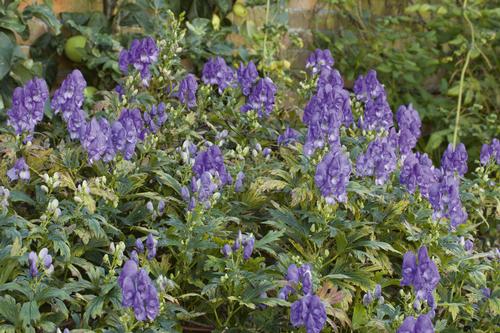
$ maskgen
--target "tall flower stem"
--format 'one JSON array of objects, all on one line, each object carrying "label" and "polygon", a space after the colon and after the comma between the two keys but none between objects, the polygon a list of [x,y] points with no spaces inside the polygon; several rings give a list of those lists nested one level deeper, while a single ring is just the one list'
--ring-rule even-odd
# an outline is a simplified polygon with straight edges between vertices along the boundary
[{"label": "tall flower stem", "polygon": [[461,73],[459,85],[459,91],[458,98],[456,115],[454,132],[453,137],[453,147],[456,147],[458,136],[458,132],[460,119],[460,115],[462,104],[463,87],[464,87],[465,74],[469,64],[472,52],[475,46],[475,32],[474,27],[467,14],[467,1],[469,0],[465,0],[462,7],[463,13],[464,18],[469,26],[471,34],[471,40],[470,47],[467,53],[464,65]]},{"label": "tall flower stem", "polygon": [[264,37],[263,54],[264,61],[266,60],[267,56],[267,31],[266,27],[267,27],[269,20],[270,4],[270,0],[267,0],[266,7],[266,16],[264,29],[265,31]]}]

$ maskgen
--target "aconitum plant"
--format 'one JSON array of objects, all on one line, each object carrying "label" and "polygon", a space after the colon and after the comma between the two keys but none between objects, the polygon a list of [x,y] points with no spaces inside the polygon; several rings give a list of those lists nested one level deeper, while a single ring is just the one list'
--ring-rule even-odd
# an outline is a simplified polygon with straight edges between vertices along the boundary
[{"label": "aconitum plant", "polygon": [[270,78],[266,77],[259,80],[256,85],[252,89],[250,95],[248,96],[246,104],[241,107],[241,112],[247,112],[252,110],[257,112],[259,117],[268,117],[272,111],[275,103],[276,86],[275,85]]},{"label": "aconitum plant", "polygon": [[332,147],[331,151],[325,155],[317,167],[315,177],[314,177],[316,185],[319,188],[327,203],[332,204],[336,202],[347,202],[347,194],[346,190],[349,180],[351,172],[351,165],[350,161],[342,151],[341,147],[335,146],[337,147]]},{"label": "aconitum plant", "polygon": [[420,137],[421,133],[421,121],[418,113],[410,104],[408,107],[400,106],[396,114],[399,131],[398,133],[399,149],[402,154],[409,154],[416,145],[417,141]]},{"label": "aconitum plant", "polygon": [[500,165],[500,141],[496,138],[494,138],[491,143],[490,145],[486,144],[483,144],[481,151],[480,157],[480,161],[482,165],[485,165],[489,163],[490,159],[493,159],[496,163],[496,164]]},{"label": "aconitum plant", "polygon": [[119,56],[119,67],[123,74],[128,74],[130,66],[131,67],[139,72],[144,86],[147,86],[151,78],[150,66],[156,62],[158,58],[159,50],[154,40],[150,36],[140,40],[135,39],[128,50],[122,50]]},{"label": "aconitum plant", "polygon": [[334,60],[331,54],[330,50],[326,49],[325,50],[317,49],[311,53],[307,59],[306,68],[311,68],[313,74],[318,73],[322,68],[327,67],[333,67],[334,63]]},{"label": "aconitum plant", "polygon": [[251,60],[246,66],[241,62],[239,67],[237,70],[237,79],[242,92],[244,96],[249,96],[251,92],[253,86],[259,77],[255,64]]},{"label": "aconitum plant", "polygon": [[173,95],[178,98],[181,103],[185,105],[189,108],[193,108],[197,105],[196,102],[196,93],[198,88],[198,84],[197,79],[193,74],[187,74],[179,83],[178,91]]},{"label": "aconitum plant", "polygon": [[6,111],[8,118],[8,123],[14,130],[16,135],[26,134],[25,142],[31,141],[35,126],[43,119],[44,113],[45,105],[49,97],[49,92],[45,80],[38,78],[34,78],[26,83],[23,87],[17,87],[14,91],[12,98],[12,107]]},{"label": "aconitum plant", "polygon": [[24,157],[22,157],[17,159],[12,168],[7,171],[7,175],[11,182],[19,179],[21,180],[28,181],[30,178],[30,174],[29,167],[26,162]]},{"label": "aconitum plant", "polygon": [[468,168],[467,163],[468,155],[465,147],[463,143],[460,143],[455,147],[450,143],[447,148],[442,157],[441,164],[442,169],[447,173],[452,173],[457,172],[461,177],[466,173]]},{"label": "aconitum plant", "polygon": [[202,81],[206,84],[211,85],[215,85],[218,87],[218,91],[221,95],[225,89],[234,85],[235,78],[235,74],[232,68],[227,65],[225,61],[222,57],[215,57],[208,60],[205,64],[203,68],[202,75]]},{"label": "aconitum plant", "polygon": [[384,137],[378,136],[374,141],[370,142],[366,151],[366,152],[359,156],[356,162],[356,171],[359,176],[375,176],[375,182],[377,185],[381,185],[385,183],[390,175],[396,168],[397,162],[395,132],[391,131],[389,135]]}]

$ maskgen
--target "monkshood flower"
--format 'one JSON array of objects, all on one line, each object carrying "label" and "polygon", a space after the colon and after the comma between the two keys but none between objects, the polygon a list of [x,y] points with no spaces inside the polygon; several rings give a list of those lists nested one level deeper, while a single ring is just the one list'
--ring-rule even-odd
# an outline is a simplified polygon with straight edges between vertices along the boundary
[{"label": "monkshood flower", "polygon": [[264,156],[265,158],[269,156],[271,154],[272,150],[269,148],[264,148],[262,151],[263,158]]},{"label": "monkshood flower", "polygon": [[235,74],[233,70],[226,64],[225,60],[221,57],[213,57],[207,61],[204,65],[202,72],[202,80],[205,84],[214,85],[218,85],[218,92],[221,94],[227,87],[233,86],[235,79]]},{"label": "monkshood flower", "polygon": [[88,155],[89,163],[92,164],[97,161],[103,158],[108,150],[108,141],[110,134],[111,130],[109,124],[106,119],[102,118],[98,119],[95,116],[83,129],[80,137],[80,141],[83,148],[87,151]]},{"label": "monkshood flower", "polygon": [[30,276],[34,278],[38,275],[39,271],[38,272],[39,265],[38,267],[39,262],[47,274],[51,274],[54,269],[53,265],[52,256],[48,252],[48,248],[43,248],[38,255],[34,251],[30,252],[28,256],[28,260]]},{"label": "monkshood flower", "polygon": [[473,241],[469,239],[465,240],[464,239],[462,236],[460,239],[460,242],[466,252],[472,253],[474,246],[474,245]]},{"label": "monkshood flower", "polygon": [[319,333],[323,328],[326,322],[327,316],[325,307],[318,296],[310,294],[305,296],[291,304],[290,322],[295,327],[305,327],[307,333]]},{"label": "monkshood flower", "polygon": [[119,56],[119,67],[123,74],[127,74],[129,70],[129,67],[132,67],[140,73],[143,85],[147,86],[151,77],[149,66],[157,61],[159,52],[158,48],[154,40],[150,37],[145,38],[140,40],[135,39],[128,50],[122,50]]},{"label": "monkshood flower", "polygon": [[12,126],[17,136],[23,133],[28,134],[24,141],[31,141],[32,135],[34,131],[36,124],[40,122],[43,118],[45,104],[49,97],[49,92],[45,80],[37,78],[34,78],[26,83],[23,87],[17,87],[14,91],[12,99],[12,107],[6,111],[8,118],[8,125]]},{"label": "monkshood flower", "polygon": [[235,191],[238,192],[242,192],[243,190],[243,183],[245,179],[245,175],[241,170],[237,175],[235,182]]},{"label": "monkshood flower", "polygon": [[460,224],[465,223],[467,219],[467,214],[462,205],[459,192],[459,182],[454,176],[444,173],[437,169],[435,173],[437,181],[430,186],[429,191],[429,201],[433,208],[434,212],[433,216],[435,219],[446,218],[450,219],[451,228],[454,229]]},{"label": "monkshood flower", "polygon": [[346,191],[351,172],[351,165],[350,161],[342,151],[340,146],[334,146],[323,158],[316,168],[316,173],[314,178],[316,186],[319,188],[322,195],[325,199],[327,203],[332,204],[336,202],[347,202],[347,191]]},{"label": "monkshood flower", "polygon": [[397,331],[397,333],[434,333],[434,329],[431,318],[428,314],[423,314],[416,319],[412,316],[405,318],[402,324]]},{"label": "monkshood flower", "polygon": [[396,117],[399,129],[398,136],[399,148],[401,153],[405,155],[411,152],[411,150],[415,147],[418,140],[421,134],[421,121],[418,113],[411,104],[407,107],[403,106],[405,105],[400,106],[397,112]]},{"label": "monkshood flower", "polygon": [[246,260],[250,259],[254,248],[255,240],[254,236],[252,235],[248,235],[250,236],[245,237],[242,244],[243,244],[243,256],[244,260]]},{"label": "monkshood flower", "polygon": [[197,105],[196,100],[196,94],[198,87],[196,76],[192,74],[188,74],[180,81],[178,91],[174,95],[178,98],[181,103],[185,105],[189,108],[193,108]]},{"label": "monkshood flower", "polygon": [[318,77],[317,87],[320,88],[320,87],[328,91],[329,91],[335,88],[344,88],[344,82],[339,70],[328,67],[324,67],[320,70],[319,79]]},{"label": "monkshood flower", "polygon": [[277,142],[279,146],[280,145],[286,146],[294,142],[298,139],[299,135],[299,132],[294,129],[287,126],[284,132],[278,136]]},{"label": "monkshood flower", "polygon": [[144,126],[147,131],[151,133],[157,133],[160,128],[166,121],[168,117],[165,111],[166,107],[164,103],[162,102],[157,105],[152,105],[150,112],[144,112],[143,116]]},{"label": "monkshood flower", "polygon": [[496,162],[496,163],[500,165],[500,142],[498,139],[494,138],[492,141],[491,145],[485,144],[483,144],[480,155],[480,161],[482,165],[487,165],[492,157]]},{"label": "monkshood flower", "polygon": [[151,233],[149,234],[148,235],[145,244],[146,244],[147,254],[147,258],[148,260],[152,260],[156,255],[157,252],[156,241]]},{"label": "monkshood flower", "polygon": [[330,50],[326,49],[325,50],[317,49],[315,51],[311,52],[307,59],[306,68],[311,68],[313,74],[318,73],[322,68],[327,67],[333,67],[334,63],[334,60],[331,54]]},{"label": "monkshood flower", "polygon": [[395,133],[393,129],[387,137],[378,137],[368,145],[367,151],[359,156],[356,163],[356,170],[359,176],[375,176],[375,182],[377,185],[381,185],[385,183],[391,173],[395,170],[397,162],[395,138]]},{"label": "monkshood flower", "polygon": [[287,283],[280,291],[278,295],[279,298],[286,300],[290,294],[295,292],[299,284],[301,284],[302,292],[307,295],[313,293],[312,274],[311,267],[309,264],[305,264],[298,268],[295,264],[291,264],[288,268],[286,276],[285,276]]},{"label": "monkshood flower", "polygon": [[159,300],[158,293],[152,281],[147,273],[144,269],[140,269],[134,260],[128,260],[124,265],[118,279],[118,283],[122,291],[122,306],[127,308],[129,307],[133,308],[135,317],[139,321],[149,320],[151,321],[155,319],[159,312]]},{"label": "monkshood flower", "polygon": [[226,168],[224,164],[224,159],[221,151],[219,147],[215,145],[211,145],[207,150],[199,152],[195,159],[194,164],[192,168],[193,172],[198,179],[206,172],[210,173],[212,176],[217,177],[220,182],[222,186],[232,183],[232,179]]},{"label": "monkshood flower", "polygon": [[357,99],[366,103],[368,101],[377,97],[381,95],[385,95],[385,90],[383,85],[379,82],[377,78],[377,74],[375,70],[370,70],[365,76],[361,75],[357,78],[354,84],[353,89]]},{"label": "monkshood flower", "polygon": [[418,185],[420,192],[424,197],[428,197],[430,187],[436,181],[434,168],[430,159],[426,153],[422,154],[418,152],[416,154],[410,153],[404,160],[400,173],[400,183],[403,184],[410,193],[414,193]]},{"label": "monkshood flower", "polygon": [[379,284],[378,283],[373,291],[368,291],[363,297],[363,303],[366,307],[367,306],[373,302],[374,300],[378,300],[379,302],[379,304],[383,304],[384,300],[384,298],[381,293],[381,285]]},{"label": "monkshood flower", "polygon": [[255,239],[252,234],[248,235],[243,235],[240,230],[234,243],[232,247],[228,244],[226,244],[222,247],[221,252],[227,259],[232,253],[238,251],[241,247],[243,251],[243,260],[249,260],[253,252],[255,243]]},{"label": "monkshood flower", "polygon": [[240,87],[244,96],[249,96],[252,87],[259,77],[255,64],[251,60],[246,67],[241,61],[239,67],[237,70],[237,79]]},{"label": "monkshood flower", "polygon": [[466,173],[468,168],[467,163],[468,155],[464,144],[460,143],[454,148],[452,143],[450,143],[444,153],[441,160],[441,166],[443,170],[447,173],[453,173],[456,171],[461,177]]},{"label": "monkshood flower", "polygon": [[14,181],[19,179],[21,180],[28,181],[30,178],[30,173],[29,168],[24,158],[25,157],[22,157],[17,159],[12,168],[7,171],[7,175],[10,181]]},{"label": "monkshood flower", "polygon": [[136,239],[135,243],[135,247],[138,253],[143,253],[145,250],[144,245],[142,241],[143,240],[137,239]]},{"label": "monkshood flower", "polygon": [[482,287],[481,291],[484,297],[486,298],[490,298],[491,296],[491,289],[487,287],[483,288]]},{"label": "monkshood flower", "polygon": [[51,102],[51,107],[56,114],[61,113],[64,120],[67,124],[71,139],[78,139],[81,132],[82,127],[85,126],[85,121],[86,115],[82,108],[84,101],[84,90],[87,84],[82,74],[79,70],[73,70],[65,79],[59,88],[55,92]]},{"label": "monkshood flower", "polygon": [[401,286],[413,286],[416,292],[417,300],[426,300],[429,306],[434,307],[435,303],[432,293],[437,286],[440,280],[439,272],[435,263],[429,258],[426,246],[422,246],[418,252],[418,263],[417,258],[413,252],[409,251],[403,256],[402,275]]},{"label": "monkshood flower", "polygon": [[250,95],[248,96],[246,104],[241,107],[241,112],[247,112],[252,110],[256,111],[259,117],[269,116],[274,107],[275,101],[275,95],[277,90],[275,85],[271,79],[266,77],[259,80],[258,82],[253,88]]},{"label": "monkshood flower", "polygon": [[122,126],[124,130],[125,136],[125,141],[124,148],[121,150],[125,159],[130,160],[134,154],[136,146],[139,140],[144,140],[146,130],[145,129],[144,121],[142,117],[141,113],[139,109],[123,109],[118,119]]}]

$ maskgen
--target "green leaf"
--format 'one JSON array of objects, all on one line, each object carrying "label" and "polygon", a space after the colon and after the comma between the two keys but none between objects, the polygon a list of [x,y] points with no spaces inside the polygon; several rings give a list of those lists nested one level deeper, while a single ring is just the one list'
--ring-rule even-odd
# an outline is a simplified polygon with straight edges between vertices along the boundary
[{"label": "green leaf", "polygon": [[95,296],[88,304],[86,310],[84,314],[84,320],[87,322],[89,318],[95,319],[98,316],[102,314],[102,311],[104,303],[104,298],[101,296]]},{"label": "green leaf", "polygon": [[22,202],[27,203],[33,206],[37,205],[36,204],[36,203],[30,196],[23,192],[16,190],[12,190],[10,196],[10,201],[13,202]]},{"label": "green leaf", "polygon": [[25,8],[23,14],[27,20],[32,17],[36,17],[40,19],[46,23],[49,28],[57,35],[61,32],[61,24],[57,18],[52,10],[48,6],[42,5],[33,5]]},{"label": "green leaf", "polygon": [[17,325],[18,320],[19,310],[16,304],[16,300],[12,297],[8,295],[7,295],[3,297],[0,297],[0,316],[6,319],[15,325]]},{"label": "green leaf", "polygon": [[365,325],[368,321],[368,316],[366,310],[366,309],[363,304],[359,303],[355,305],[353,313],[352,321],[353,329],[358,329]]},{"label": "green leaf", "polygon": [[23,304],[22,308],[21,306],[20,316],[23,322],[24,326],[28,326],[31,322],[35,322],[40,319],[41,316],[39,310],[38,305],[35,301],[31,301]]},{"label": "green leaf", "polygon": [[2,46],[0,49],[0,80],[8,74],[10,70],[13,60],[14,51],[16,46],[6,34],[0,31],[0,45]]}]

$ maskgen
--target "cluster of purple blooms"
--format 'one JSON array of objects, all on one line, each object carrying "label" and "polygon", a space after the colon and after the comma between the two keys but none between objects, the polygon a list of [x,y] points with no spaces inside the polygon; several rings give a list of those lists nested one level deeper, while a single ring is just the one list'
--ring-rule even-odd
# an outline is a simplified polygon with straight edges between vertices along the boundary
[{"label": "cluster of purple blooms", "polygon": [[266,77],[260,79],[253,87],[250,94],[247,98],[246,104],[241,107],[241,112],[247,112],[252,110],[257,112],[258,116],[261,117],[265,116],[265,117],[269,116],[273,109],[275,102],[275,95],[277,91],[276,86],[270,78]]},{"label": "cluster of purple blooms", "polygon": [[84,102],[84,89],[86,88],[87,84],[82,74],[79,70],[74,70],[64,80],[59,89],[56,90],[51,102],[51,107],[54,111],[55,114],[61,113],[63,119],[66,123],[71,139],[76,139],[80,138],[81,131],[86,126],[86,114],[82,107]]},{"label": "cluster of purple blooms", "polygon": [[218,56],[210,59],[205,63],[202,72],[202,81],[206,84],[211,85],[215,85],[218,87],[218,91],[221,95],[225,89],[234,85],[235,78],[235,74],[232,68],[228,66],[223,58]]},{"label": "cluster of purple blooms", "polygon": [[313,293],[313,288],[311,267],[309,264],[305,264],[298,268],[294,263],[288,267],[286,278],[287,283],[280,291],[277,298],[287,300],[290,295],[297,292],[298,292],[299,283],[302,290],[303,296],[291,304],[291,308],[290,319],[291,323],[294,327],[298,327],[302,326],[306,328],[306,333],[319,333],[323,328],[326,322],[327,317],[325,307],[320,298]]},{"label": "cluster of purple blooms", "polygon": [[459,176],[463,176],[468,170],[467,163],[468,155],[464,144],[462,143],[457,144],[455,148],[452,143],[450,143],[444,153],[441,160],[441,167],[445,174],[453,174],[456,172]]},{"label": "cluster of purple blooms", "polygon": [[411,104],[407,107],[403,105],[400,106],[396,114],[396,117],[399,129],[398,136],[399,149],[402,155],[408,155],[415,146],[421,134],[421,121],[418,113]]},{"label": "cluster of purple blooms", "polygon": [[128,50],[122,50],[119,56],[119,67],[123,74],[127,74],[129,71],[129,67],[132,67],[139,72],[144,86],[148,85],[151,78],[150,68],[149,67],[158,60],[159,50],[154,40],[150,37],[147,37],[141,40],[135,39]]},{"label": "cluster of purple blooms", "polygon": [[343,125],[349,127],[353,121],[349,92],[344,89],[344,83],[338,71],[332,68],[334,62],[328,50],[322,51],[317,49],[310,57],[310,61],[307,66],[312,68],[313,73],[319,73],[316,94],[312,96],[304,110],[303,123],[308,127],[304,148],[304,153],[309,156],[313,154],[316,149],[324,147],[326,144],[335,145],[340,143],[340,127]]},{"label": "cluster of purple blooms", "polygon": [[133,308],[135,318],[139,321],[143,321],[148,320],[153,321],[158,315],[160,306],[158,292],[147,272],[143,268],[139,269],[137,262],[132,259],[126,261],[118,278],[118,283],[122,291],[122,306],[127,308],[129,307]]},{"label": "cluster of purple blooms", "polygon": [[253,252],[255,243],[255,239],[252,234],[248,235],[243,235],[240,230],[236,239],[235,240],[233,245],[226,244],[222,247],[221,251],[223,255],[227,258],[234,252],[238,251],[241,247],[243,250],[243,260],[249,260]]},{"label": "cluster of purple blooms", "polygon": [[29,167],[26,162],[24,157],[21,157],[17,159],[12,168],[7,171],[7,175],[10,181],[14,181],[19,179],[21,180],[28,181],[30,178],[30,174]]},{"label": "cluster of purple blooms", "polygon": [[[215,145],[212,145],[205,150],[198,153],[194,161],[192,169],[194,175],[192,178],[190,186],[190,190],[186,187],[181,188],[181,195],[188,204],[188,210],[194,209],[197,200],[198,201],[204,204],[205,208],[210,208],[210,199],[215,192],[226,185],[232,184],[233,181],[231,176],[225,167],[223,155],[219,147]],[[238,189],[241,189],[240,185],[242,185],[243,179],[239,179]]]},{"label": "cluster of purple blooms", "polygon": [[480,161],[482,165],[487,165],[492,157],[496,164],[500,165],[500,141],[496,138],[494,138],[491,143],[490,145],[486,144],[483,144],[480,155]]},{"label": "cluster of purple blooms", "polygon": [[416,154],[411,153],[406,156],[400,171],[400,183],[403,184],[410,193],[414,193],[417,188],[424,197],[428,198],[429,190],[435,179],[435,169],[428,155],[417,152]]},{"label": "cluster of purple blooms", "polygon": [[249,96],[251,92],[252,87],[259,76],[255,65],[251,60],[246,67],[241,61],[239,69],[237,71],[237,79],[242,92],[244,96]]},{"label": "cluster of purple blooms", "polygon": [[278,136],[277,142],[279,146],[280,145],[286,146],[296,141],[300,135],[299,132],[292,128],[288,126],[287,126],[284,132]]},{"label": "cluster of purple blooms", "polygon": [[181,103],[185,105],[189,108],[193,108],[197,105],[196,94],[198,87],[197,78],[192,74],[188,74],[180,81],[178,91],[174,95],[178,98]]},{"label": "cluster of purple blooms", "polygon": [[376,301],[380,304],[384,304],[384,298],[382,295],[382,289],[380,284],[377,284],[374,289],[372,293],[372,291],[368,291],[363,297],[363,303],[366,307],[367,306],[375,301]]},{"label": "cluster of purple blooms", "polygon": [[322,196],[325,197],[327,203],[332,204],[336,202],[347,202],[347,187],[351,172],[351,164],[349,159],[342,151],[341,147],[335,144],[331,149],[323,158],[316,168],[316,173],[314,178],[316,186],[320,189]]},{"label": "cluster of purple blooms", "polygon": [[139,263],[139,256],[137,255],[141,254],[146,253],[146,256],[147,260],[151,260],[156,256],[157,250],[157,243],[152,234],[151,233],[146,237],[145,247],[143,242],[141,239],[137,239],[135,243],[135,250],[132,251],[131,255],[131,259],[135,261],[138,265]]},{"label": "cluster of purple blooms", "polygon": [[42,263],[46,273],[49,274],[53,272],[54,268],[52,261],[52,256],[48,252],[48,248],[43,248],[38,255],[34,251],[30,252],[28,256],[29,272],[30,276],[33,278],[37,277],[39,272],[38,269],[38,265],[39,261]]},{"label": "cluster of purple blooms", "polygon": [[412,316],[406,317],[401,326],[398,328],[397,333],[433,333],[434,329],[431,318],[428,314],[421,314],[417,319]]},{"label": "cluster of purple blooms", "polygon": [[8,124],[13,127],[16,135],[26,134],[25,142],[31,141],[35,127],[43,118],[45,105],[49,97],[49,92],[45,80],[37,78],[34,78],[26,83],[23,87],[17,87],[14,91],[12,99],[12,107],[6,111],[8,118]]},{"label": "cluster of purple blooms", "polygon": [[356,170],[359,176],[374,176],[376,185],[381,185],[386,182],[392,172],[396,169],[397,163],[397,157],[396,153],[397,145],[397,136],[393,128],[391,130],[388,136],[378,136],[374,141],[370,142],[365,153],[361,154],[356,161]]},{"label": "cluster of purple blooms", "polygon": [[370,70],[365,77],[360,75],[356,81],[355,81],[353,89],[357,99],[364,103],[365,109],[363,117],[359,119],[359,124],[362,129],[367,130],[378,130],[382,129],[389,130],[393,125],[393,115],[387,99],[385,88],[378,80],[376,71]]},{"label": "cluster of purple blooms", "polygon": [[440,275],[436,265],[429,257],[426,246],[422,246],[418,252],[418,261],[416,254],[409,250],[403,257],[401,286],[413,286],[416,293],[415,307],[419,308],[420,301],[426,301],[427,305],[431,308],[430,314],[432,318],[436,306],[433,293],[440,281]]}]

